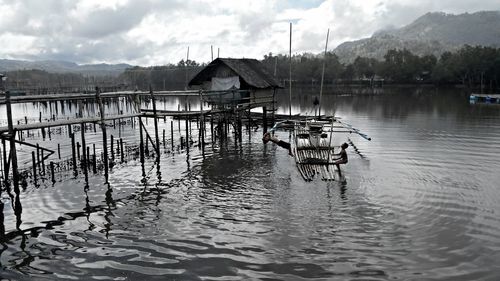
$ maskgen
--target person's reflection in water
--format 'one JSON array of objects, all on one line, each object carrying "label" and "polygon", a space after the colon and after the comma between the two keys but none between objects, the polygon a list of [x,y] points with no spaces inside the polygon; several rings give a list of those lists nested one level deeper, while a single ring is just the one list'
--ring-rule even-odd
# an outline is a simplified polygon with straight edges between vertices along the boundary
[{"label": "person's reflection in water", "polygon": [[19,193],[16,193],[15,197],[14,210],[15,215],[16,219],[16,229],[19,230],[22,223],[22,207]]},{"label": "person's reflection in water", "polygon": [[341,198],[343,203],[346,203],[347,199],[346,193],[347,189],[347,182],[344,177],[344,179],[343,181],[339,181],[340,191],[340,198]]},{"label": "person's reflection in water", "polygon": [[111,227],[113,224],[110,218],[115,216],[114,215],[112,211],[116,208],[116,206],[115,202],[112,196],[113,189],[111,187],[109,183],[106,184],[107,188],[107,189],[105,193],[105,203],[106,201],[107,208],[104,212],[104,220],[105,218],[106,222],[104,225],[105,229],[105,233],[107,240],[109,237],[109,232],[111,231]]}]

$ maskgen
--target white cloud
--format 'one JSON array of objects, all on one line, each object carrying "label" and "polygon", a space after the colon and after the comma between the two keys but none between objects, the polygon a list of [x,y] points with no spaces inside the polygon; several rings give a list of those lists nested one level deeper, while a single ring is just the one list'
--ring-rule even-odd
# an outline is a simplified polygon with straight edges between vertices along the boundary
[{"label": "white cloud", "polygon": [[428,0],[324,0],[306,1],[263,0],[245,1],[223,0],[109,0],[105,1],[99,0],[0,0],[0,38],[3,45],[0,51],[0,58],[49,59],[66,59],[81,63],[98,62],[125,62],[144,65],[174,63],[186,57],[187,46],[190,46],[190,58],[203,62],[210,61],[210,45],[214,45],[214,53],[220,47],[222,56],[259,58],[268,53],[288,53],[289,22],[293,22],[293,53],[309,52],[316,53],[323,51],[326,32],[330,27],[330,49],[345,41],[368,37],[376,31],[389,25],[400,26],[407,24],[429,11],[442,11],[450,13],[474,12],[480,10],[499,10],[498,0],[444,0],[440,1]]}]

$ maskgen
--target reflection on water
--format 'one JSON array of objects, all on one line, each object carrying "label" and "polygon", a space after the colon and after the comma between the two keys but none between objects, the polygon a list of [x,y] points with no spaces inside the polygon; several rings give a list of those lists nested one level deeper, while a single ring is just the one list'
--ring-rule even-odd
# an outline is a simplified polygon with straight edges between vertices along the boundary
[{"label": "reflection on water", "polygon": [[[287,152],[272,145],[263,146],[260,132],[244,136],[242,143],[231,141],[206,147],[204,155],[194,147],[187,153],[162,154],[160,166],[150,159],[143,165],[133,159],[112,168],[108,185],[102,176],[89,173],[88,177],[64,178],[53,185],[46,182],[37,187],[29,185],[18,197],[22,207],[21,219],[16,219],[15,202],[5,190],[2,194],[0,265],[2,278],[17,280],[155,280],[248,279],[391,280],[497,280],[500,273],[500,222],[498,218],[500,191],[497,187],[500,149],[500,111],[494,107],[469,104],[468,96],[455,90],[445,91],[405,89],[357,96],[325,94],[325,111],[333,111],[345,121],[361,129],[373,138],[370,143],[354,135],[339,135],[334,141],[338,144],[350,140],[349,160],[342,181],[304,183]],[[313,98],[303,96],[294,98],[293,110],[311,111]],[[278,132],[279,138],[289,140],[289,132]]]}]

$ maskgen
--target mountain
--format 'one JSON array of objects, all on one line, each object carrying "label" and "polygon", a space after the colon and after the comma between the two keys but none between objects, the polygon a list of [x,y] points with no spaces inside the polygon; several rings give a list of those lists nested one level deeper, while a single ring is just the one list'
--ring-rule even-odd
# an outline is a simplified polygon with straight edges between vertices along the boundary
[{"label": "mountain", "polygon": [[78,73],[86,75],[91,75],[98,76],[107,75],[116,76],[122,73],[126,69],[133,66],[126,64],[92,64],[80,65],[72,62],[51,60],[39,61],[10,60],[6,59],[0,59],[0,73],[10,71],[38,69],[53,73]]},{"label": "mountain", "polygon": [[500,47],[500,11],[484,11],[471,14],[467,13],[456,15],[438,12],[425,14],[410,24],[400,28],[394,28],[376,32],[372,37],[350,42],[346,42],[338,46],[333,52],[338,55],[342,62],[352,62],[358,56],[374,58],[381,60],[388,50],[393,49],[401,49],[406,48],[415,54],[422,55],[432,54],[438,56],[446,51],[454,51],[466,44],[471,45],[476,45]]}]

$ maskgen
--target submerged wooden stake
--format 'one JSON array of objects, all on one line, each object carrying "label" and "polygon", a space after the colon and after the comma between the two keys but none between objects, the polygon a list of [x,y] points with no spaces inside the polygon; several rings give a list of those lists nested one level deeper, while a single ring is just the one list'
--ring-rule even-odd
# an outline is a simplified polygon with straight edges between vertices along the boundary
[{"label": "submerged wooden stake", "polygon": [[54,167],[54,163],[52,160],[50,163],[50,167],[51,173],[52,183],[55,183],[56,182],[55,177]]},{"label": "submerged wooden stake", "polygon": [[32,151],[32,157],[33,173],[33,177],[35,185],[36,185],[37,181],[37,175],[36,162],[35,151]]}]

